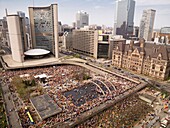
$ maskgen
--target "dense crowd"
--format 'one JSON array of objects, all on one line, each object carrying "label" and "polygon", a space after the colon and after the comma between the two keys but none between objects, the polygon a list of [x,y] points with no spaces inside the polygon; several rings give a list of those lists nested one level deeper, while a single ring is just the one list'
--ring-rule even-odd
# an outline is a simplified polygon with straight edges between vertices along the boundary
[{"label": "dense crowd", "polygon": [[75,127],[80,128],[99,128],[97,127],[104,128],[129,128],[133,127],[136,122],[140,120],[140,118],[146,115],[147,115],[148,112],[152,111],[152,107],[148,105],[144,102],[139,99],[137,95],[135,95],[133,96],[128,98],[118,103],[111,108],[98,115],[97,115],[83,123],[78,126]]},{"label": "dense crowd", "polygon": [[[74,121],[76,117],[80,116],[80,114],[85,112],[107,101],[108,100],[114,100],[116,96],[122,95],[129,90],[137,86],[137,84],[121,77],[119,77],[115,75],[107,74],[106,76],[96,75],[92,72],[89,73],[86,69],[85,71],[82,67],[66,65],[67,66],[55,66],[39,68],[11,71],[1,72],[1,77],[2,75],[7,82],[11,81],[13,77],[18,76],[25,74],[29,74],[31,77],[42,74],[46,74],[48,78],[43,79],[43,81],[40,79],[36,81],[44,88],[44,93],[46,93],[53,98],[56,103],[61,107],[63,111],[60,113],[43,121],[41,121],[35,120],[35,126],[40,127],[47,126],[45,125],[51,126],[59,122],[70,121]],[[29,102],[29,100],[28,100],[21,104],[24,106],[18,110],[20,116],[22,120],[23,127],[27,127],[31,124],[29,124],[29,119],[25,112],[24,111],[24,107],[28,105],[31,106]],[[80,73],[81,70],[87,72],[93,77],[89,80],[84,81],[78,80],[76,79],[77,73]],[[15,88],[11,87],[11,89],[14,93],[16,92]],[[32,114],[33,112],[34,114],[34,109],[30,109]],[[18,106],[19,102],[20,101],[16,102],[16,107]],[[16,101],[20,99],[16,97]],[[125,107],[123,106],[119,106],[123,108]]]}]

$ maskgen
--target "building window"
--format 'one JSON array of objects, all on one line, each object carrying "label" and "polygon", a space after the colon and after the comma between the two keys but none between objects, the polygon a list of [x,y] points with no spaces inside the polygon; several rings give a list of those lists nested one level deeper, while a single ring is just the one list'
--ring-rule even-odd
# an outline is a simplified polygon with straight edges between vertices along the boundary
[{"label": "building window", "polygon": [[114,54],[113,59],[115,59],[115,55]]},{"label": "building window", "polygon": [[152,69],[155,69],[155,64],[153,64],[152,67]]},{"label": "building window", "polygon": [[163,66],[161,66],[160,69],[160,71],[163,71]]}]

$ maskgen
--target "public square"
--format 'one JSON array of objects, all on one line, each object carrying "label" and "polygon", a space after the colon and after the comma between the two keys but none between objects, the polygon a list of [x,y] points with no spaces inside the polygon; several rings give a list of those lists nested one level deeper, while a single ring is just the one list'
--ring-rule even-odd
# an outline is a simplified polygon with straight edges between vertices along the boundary
[{"label": "public square", "polygon": [[[113,74],[106,73],[105,76],[96,73],[79,66],[67,65],[60,66],[54,65],[56,66],[42,67],[31,69],[27,69],[8,71],[1,73],[2,82],[3,86],[8,86],[11,93],[11,99],[14,103],[14,108],[10,108],[9,114],[14,111],[18,113],[19,116],[18,121],[21,122],[22,127],[41,127],[52,126],[57,124],[67,122],[65,123],[73,122],[84,113],[95,108],[100,107],[100,105],[110,100],[115,101],[117,97],[121,97],[126,93],[130,91],[132,93],[134,88],[135,88],[140,84],[129,80],[117,75]],[[40,95],[44,95],[45,94],[49,95],[53,100],[61,109],[62,111],[57,114],[47,118],[43,120],[37,115],[37,110],[33,104],[31,104],[30,99],[32,97],[36,97]],[[35,79],[35,86],[30,85],[26,87],[26,81],[30,81]],[[30,113],[33,122],[30,121],[30,118],[26,112],[25,106],[27,107]],[[25,91],[24,95],[21,88],[23,88],[26,92]],[[20,81],[22,84],[19,84]]]}]

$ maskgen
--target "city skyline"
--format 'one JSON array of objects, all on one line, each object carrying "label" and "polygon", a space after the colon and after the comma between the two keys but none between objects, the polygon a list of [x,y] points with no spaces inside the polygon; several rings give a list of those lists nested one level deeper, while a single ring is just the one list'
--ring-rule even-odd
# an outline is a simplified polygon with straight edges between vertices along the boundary
[{"label": "city skyline", "polygon": [[[75,16],[77,11],[82,10],[86,11],[89,15],[89,24],[105,25],[111,27],[115,26],[114,25],[115,5],[115,0],[98,0],[94,1],[90,0],[86,0],[82,1],[74,0],[74,2],[70,0],[57,0],[59,1],[53,0],[44,1],[36,0],[23,0],[18,2],[17,0],[10,0],[6,1],[4,0],[0,0],[0,18],[4,18],[2,17],[5,16],[5,8],[9,9],[8,10],[8,14],[18,13],[16,12],[18,11],[22,11],[26,13],[26,16],[28,16],[28,7],[36,6],[47,6],[53,3],[57,3],[59,8],[59,21],[61,21],[63,25],[64,24],[72,25],[72,21],[73,22],[77,21]],[[146,1],[148,0],[136,0],[135,14],[134,17],[134,26],[139,26],[142,15],[143,10],[148,9],[155,9],[157,12],[155,18],[154,30],[155,29],[159,29],[162,27],[170,26],[170,24],[167,19],[170,19],[170,8],[168,8],[170,5],[170,1],[168,0],[158,0],[156,1],[152,0]],[[17,2],[17,6],[13,6],[16,4]]]}]

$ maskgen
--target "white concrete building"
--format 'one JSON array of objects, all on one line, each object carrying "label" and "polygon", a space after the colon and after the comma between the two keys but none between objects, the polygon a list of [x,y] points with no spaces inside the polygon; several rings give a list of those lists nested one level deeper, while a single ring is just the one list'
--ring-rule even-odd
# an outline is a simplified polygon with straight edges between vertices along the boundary
[{"label": "white concrete building", "polygon": [[139,33],[139,38],[143,38],[147,41],[151,41],[152,40],[152,36],[154,23],[156,10],[150,9],[148,10],[144,10],[143,13],[140,24]]},{"label": "white concrete building", "polygon": [[24,19],[18,15],[8,15],[7,18],[8,27],[10,42],[11,42],[10,46],[11,44],[12,58],[13,60],[17,62],[23,62],[24,60],[24,52],[27,48],[25,28],[24,25],[25,27],[25,19]]}]

